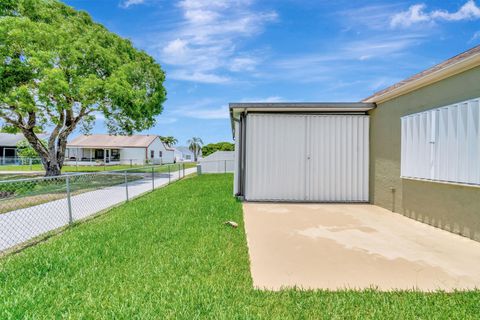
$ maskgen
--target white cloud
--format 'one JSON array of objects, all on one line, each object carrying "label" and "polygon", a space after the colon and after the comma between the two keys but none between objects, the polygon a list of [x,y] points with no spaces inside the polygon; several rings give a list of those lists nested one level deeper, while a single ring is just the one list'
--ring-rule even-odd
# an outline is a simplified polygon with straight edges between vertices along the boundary
[{"label": "white cloud", "polygon": [[208,73],[185,70],[176,70],[168,74],[170,79],[181,80],[199,82],[203,83],[220,84],[227,83],[232,80],[228,77],[219,75],[212,73]]},{"label": "white cloud", "polygon": [[478,31],[474,33],[469,42],[474,42],[478,40],[480,40],[480,31]]},{"label": "white cloud", "polygon": [[157,124],[171,124],[177,122],[178,120],[177,118],[165,116],[160,116],[157,120]]},{"label": "white cloud", "polygon": [[431,17],[427,14],[425,14],[423,10],[427,7],[423,4],[417,4],[409,7],[409,10],[405,11],[395,14],[390,21],[390,25],[393,27],[399,27],[397,26],[408,27],[413,24],[421,22],[426,22],[431,20]]},{"label": "white cloud", "polygon": [[393,15],[390,21],[390,25],[392,28],[401,27],[409,27],[415,24],[422,23],[433,23],[438,20],[455,21],[480,19],[480,9],[476,4],[474,0],[468,0],[457,12],[449,12],[445,10],[436,10],[429,12],[425,12],[426,6],[425,4],[417,4],[410,6],[408,10]]},{"label": "white cloud", "polygon": [[253,71],[259,62],[258,63],[258,59],[250,57],[237,57],[232,59],[230,65],[229,64],[229,69],[234,72],[249,71]]},{"label": "white cloud", "polygon": [[145,3],[145,0],[125,0],[121,2],[120,5],[123,8],[127,8],[133,5],[137,5]]},{"label": "white cloud", "polygon": [[187,111],[184,114],[185,116],[200,119],[229,119],[230,117],[229,113],[228,106],[220,106],[222,107],[211,109],[206,109]]},{"label": "white cloud", "polygon": [[180,80],[211,83],[224,83],[231,79],[225,73],[243,71],[252,71],[258,63],[258,59],[251,53],[245,52],[239,53],[239,48],[243,39],[252,37],[263,31],[265,24],[275,20],[278,15],[274,12],[265,12],[257,11],[252,8],[253,0],[184,0],[178,2],[177,6],[182,14],[182,20],[171,27],[169,31],[160,35],[160,40],[153,47],[157,51],[161,61],[176,68],[169,75]]},{"label": "white cloud", "polygon": [[242,102],[249,102],[264,103],[268,103],[283,102],[286,100],[279,96],[268,96],[270,97],[262,98],[248,98],[242,99],[241,103]]},{"label": "white cloud", "polygon": [[197,101],[193,103],[183,105],[170,108],[171,112],[172,112],[183,117],[188,117],[198,119],[229,119],[229,110],[227,105],[222,105],[218,108],[218,102],[211,99],[202,99],[204,100]]},{"label": "white cloud", "polygon": [[474,0],[469,0],[456,12],[452,13],[442,10],[438,10],[431,13],[432,18],[437,18],[451,21],[468,20],[472,20],[480,18],[480,8],[476,4]]},{"label": "white cloud", "polygon": [[409,34],[405,36],[394,36],[389,34],[386,36],[378,37],[342,43],[340,46],[332,47],[331,50],[317,54],[297,55],[292,58],[281,59],[275,62],[275,66],[281,69],[292,70],[298,70],[302,69],[311,70],[315,70],[322,72],[331,68],[339,68],[335,63],[340,63],[369,60],[376,58],[387,57],[394,54],[400,54],[413,45],[420,42],[424,36],[421,34]]}]

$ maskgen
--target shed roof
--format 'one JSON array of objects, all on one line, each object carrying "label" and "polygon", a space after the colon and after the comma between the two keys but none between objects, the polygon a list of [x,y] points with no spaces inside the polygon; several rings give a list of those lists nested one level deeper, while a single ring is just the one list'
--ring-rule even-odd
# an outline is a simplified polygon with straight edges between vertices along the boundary
[{"label": "shed roof", "polygon": [[99,148],[146,148],[159,136],[155,135],[136,135],[126,136],[102,134],[94,134],[92,135],[82,135],[78,136],[68,143],[67,147]]},{"label": "shed roof", "polygon": [[279,112],[348,112],[367,111],[374,108],[376,104],[361,102],[288,102],[270,103],[250,102],[248,103],[231,103],[229,104],[231,112],[235,112],[236,110],[243,111]]},{"label": "shed roof", "polygon": [[189,154],[193,155],[193,153],[188,147],[184,146],[177,146],[179,147],[175,147],[175,150],[181,153],[185,154]]},{"label": "shed roof", "polygon": [[275,103],[253,102],[246,103],[229,103],[232,134],[235,139],[234,124],[234,120],[242,113],[251,111],[254,112],[283,113],[293,112],[310,113],[352,113],[365,112],[376,107],[375,103],[363,102],[281,102]]},{"label": "shed roof", "polygon": [[213,161],[230,160],[234,160],[235,154],[235,152],[233,151],[217,151],[203,158],[201,161],[205,162],[206,161]]},{"label": "shed roof", "polygon": [[372,102],[377,103],[384,102],[399,96],[410,92],[425,86],[473,68],[480,66],[480,45],[475,47],[455,56],[414,75],[382,90],[377,92],[363,100],[363,102]]}]

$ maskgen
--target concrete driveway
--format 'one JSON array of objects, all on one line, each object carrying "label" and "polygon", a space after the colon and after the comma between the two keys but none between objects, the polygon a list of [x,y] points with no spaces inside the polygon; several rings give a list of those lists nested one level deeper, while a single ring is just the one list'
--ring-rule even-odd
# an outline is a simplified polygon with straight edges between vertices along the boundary
[{"label": "concrete driveway", "polygon": [[244,214],[253,280],[255,288],[274,290],[295,286],[307,289],[359,289],[375,287],[380,290],[413,289],[424,291],[480,288],[480,243],[421,223],[373,205],[313,204],[288,204],[244,203]]}]

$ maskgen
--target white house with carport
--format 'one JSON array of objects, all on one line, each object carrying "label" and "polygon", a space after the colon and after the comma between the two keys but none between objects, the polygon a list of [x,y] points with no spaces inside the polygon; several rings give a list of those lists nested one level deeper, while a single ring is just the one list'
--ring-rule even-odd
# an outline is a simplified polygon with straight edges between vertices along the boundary
[{"label": "white house with carport", "polygon": [[188,147],[180,146],[178,147],[176,147],[174,152],[175,154],[175,161],[178,162],[193,162],[195,158],[194,155],[194,154]]},{"label": "white house with carport", "polygon": [[[17,144],[21,141],[26,139],[23,133],[12,134],[10,133],[0,133],[0,157],[1,164],[9,164],[20,163],[22,159],[18,159],[17,154]],[[44,133],[40,133],[36,135],[40,138],[44,140],[48,138],[48,134]]]},{"label": "white house with carport", "polygon": [[102,134],[94,134],[92,135],[81,135],[75,138],[67,144],[66,157],[66,164],[72,164],[93,165],[101,163],[113,165],[116,164],[130,164],[134,165],[153,164],[174,163],[174,151],[170,148],[166,147],[160,139],[158,135],[136,135],[126,136]]}]

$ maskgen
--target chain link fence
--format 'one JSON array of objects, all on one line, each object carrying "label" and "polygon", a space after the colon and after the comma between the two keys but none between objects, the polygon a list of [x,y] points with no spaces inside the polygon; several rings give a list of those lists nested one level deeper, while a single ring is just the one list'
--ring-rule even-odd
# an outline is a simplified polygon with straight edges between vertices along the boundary
[{"label": "chain link fence", "polygon": [[111,207],[128,201],[140,195],[183,178],[187,175],[196,172],[195,164],[181,163],[168,165],[144,167],[113,171],[105,171],[79,174],[73,173],[55,177],[45,177],[0,181],[0,254],[15,250],[42,238],[49,233],[70,225],[77,221],[90,217]]},{"label": "chain link fence", "polygon": [[[167,163],[163,158],[147,159],[136,159],[132,158],[124,159],[110,159],[106,160],[102,159],[82,159],[75,158],[71,159],[66,159],[63,164],[65,170],[83,172],[96,171],[100,167],[105,171],[115,167],[128,168],[139,167],[151,165],[162,165]],[[44,169],[40,158],[14,157],[0,157],[0,171],[22,171],[26,170],[35,171],[40,171]]]}]

